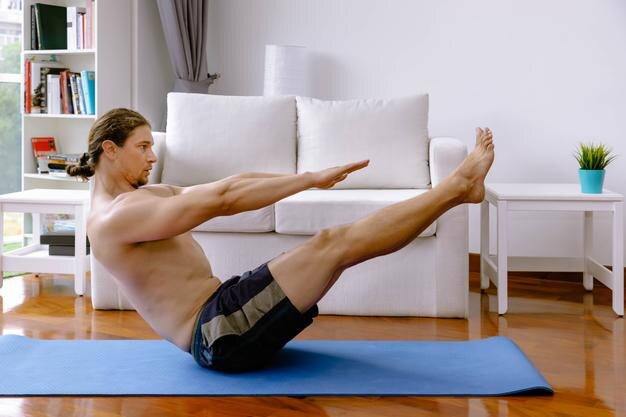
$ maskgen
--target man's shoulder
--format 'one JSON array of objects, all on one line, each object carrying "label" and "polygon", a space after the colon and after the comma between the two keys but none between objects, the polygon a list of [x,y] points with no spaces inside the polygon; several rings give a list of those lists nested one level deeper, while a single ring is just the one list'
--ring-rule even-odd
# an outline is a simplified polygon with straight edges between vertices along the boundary
[{"label": "man's shoulder", "polygon": [[170,197],[174,195],[173,191],[166,184],[153,184],[142,186],[134,190],[125,192],[118,195],[108,203],[108,208],[112,209],[119,205],[127,202],[150,201],[154,197]]},{"label": "man's shoulder", "polygon": [[145,185],[134,191],[139,191],[139,190],[151,193],[154,195],[161,197],[169,197],[177,194],[177,190],[179,187],[172,186],[167,184],[148,184],[150,185]]}]

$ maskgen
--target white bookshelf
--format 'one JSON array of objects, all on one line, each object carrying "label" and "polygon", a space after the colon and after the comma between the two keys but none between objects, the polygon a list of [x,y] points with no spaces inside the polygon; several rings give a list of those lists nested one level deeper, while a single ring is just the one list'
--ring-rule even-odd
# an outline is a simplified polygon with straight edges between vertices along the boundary
[{"label": "white bookshelf", "polygon": [[[88,132],[96,118],[115,107],[131,107],[131,3],[127,0],[95,0],[94,9],[93,48],[80,50],[30,50],[31,35],[30,6],[35,3],[43,3],[64,6],[78,6],[85,7],[87,0],[24,0],[23,5],[23,23],[21,103],[22,115],[22,190],[37,188],[68,189],[88,189],[88,183],[79,181],[74,177],[66,178],[37,173],[36,162],[32,153],[31,137],[40,136],[53,136],[56,140],[58,151],[64,153],[82,153],[88,150]],[[24,91],[24,61],[33,57],[40,59],[54,59],[63,63],[74,72],[85,70],[95,71],[95,115],[43,114],[25,114],[23,105]]]}]

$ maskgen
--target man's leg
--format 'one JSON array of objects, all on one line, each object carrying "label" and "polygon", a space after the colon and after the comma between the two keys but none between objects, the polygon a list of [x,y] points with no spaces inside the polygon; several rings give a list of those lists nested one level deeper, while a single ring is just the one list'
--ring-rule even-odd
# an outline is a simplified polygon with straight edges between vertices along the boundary
[{"label": "man's leg", "polygon": [[493,161],[494,156],[491,131],[477,130],[476,147],[457,169],[433,189],[414,198],[389,206],[353,223],[322,230],[311,239],[300,246],[279,256],[268,263],[268,267],[273,276],[292,303],[301,312],[308,311],[332,286],[346,268],[376,257],[397,251],[412,241],[427,227],[445,212],[459,204],[481,202],[484,197],[484,179]]}]

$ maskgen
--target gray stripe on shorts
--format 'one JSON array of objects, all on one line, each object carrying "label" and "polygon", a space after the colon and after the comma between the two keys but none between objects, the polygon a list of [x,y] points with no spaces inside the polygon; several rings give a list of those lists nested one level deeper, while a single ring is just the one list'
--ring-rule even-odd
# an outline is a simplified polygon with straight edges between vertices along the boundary
[{"label": "gray stripe on shorts", "polygon": [[202,324],[201,329],[206,346],[209,347],[218,339],[223,336],[230,335],[241,335],[251,328],[270,310],[285,298],[285,294],[276,281],[271,281],[265,288],[243,305],[241,309],[227,316],[223,315],[216,316],[208,322]]}]

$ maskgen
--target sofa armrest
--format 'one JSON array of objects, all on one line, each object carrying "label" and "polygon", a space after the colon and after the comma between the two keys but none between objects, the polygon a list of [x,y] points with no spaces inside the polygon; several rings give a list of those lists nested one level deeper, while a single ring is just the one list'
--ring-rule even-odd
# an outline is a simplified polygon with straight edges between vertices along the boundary
[{"label": "sofa armrest", "polygon": [[161,183],[161,176],[165,154],[166,140],[166,136],[165,132],[151,132],[154,140],[153,152],[157,155],[157,162],[154,164],[149,176],[148,184],[156,184]]},{"label": "sofa armrest", "polygon": [[[469,294],[468,273],[469,269],[468,214],[467,204],[463,204],[449,210],[437,219],[436,244],[436,270],[439,278],[436,291],[438,316],[468,317],[468,298]],[[467,146],[458,139],[450,137],[435,137],[430,139],[429,148],[429,162],[432,188],[436,186],[458,166],[468,154]],[[466,300],[465,305],[449,306],[449,300]]]},{"label": "sofa armrest", "polygon": [[432,187],[434,187],[457,167],[464,159],[468,153],[467,146],[458,139],[451,137],[432,137],[429,143],[429,161],[431,181]]}]

